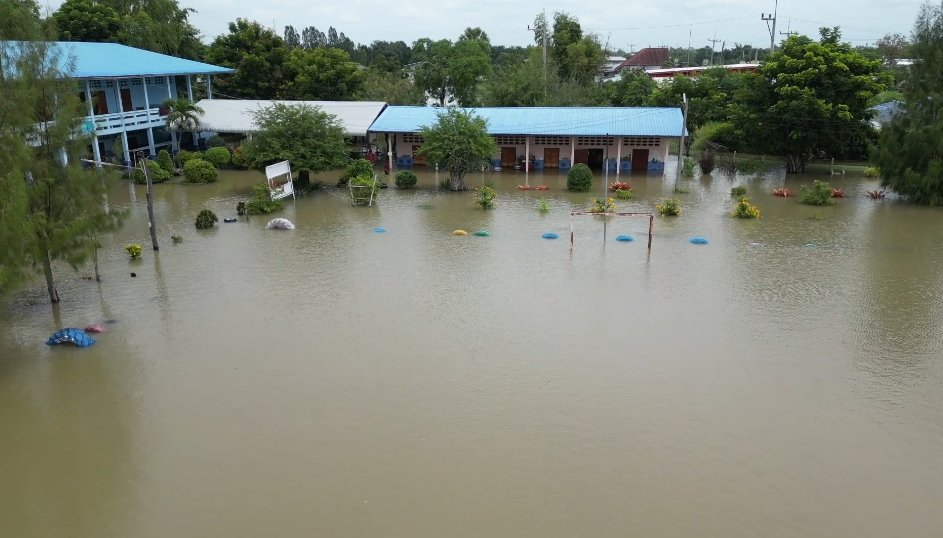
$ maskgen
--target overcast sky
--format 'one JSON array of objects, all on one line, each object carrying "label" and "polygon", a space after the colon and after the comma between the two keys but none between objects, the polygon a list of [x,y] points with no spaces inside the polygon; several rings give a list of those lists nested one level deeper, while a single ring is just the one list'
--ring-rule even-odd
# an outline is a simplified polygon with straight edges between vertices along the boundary
[{"label": "overcast sky", "polygon": [[[760,15],[774,11],[774,0],[664,0],[660,1],[618,0],[614,1],[582,0],[543,5],[511,0],[405,0],[401,1],[353,0],[316,1],[306,0],[179,0],[181,5],[199,10],[190,17],[207,42],[227,29],[227,23],[239,17],[252,19],[275,29],[280,36],[289,23],[297,29],[312,25],[325,33],[330,25],[360,44],[377,40],[402,40],[409,44],[421,37],[454,39],[468,26],[478,26],[485,30],[494,45],[526,45],[532,41],[532,33],[527,30],[537,13],[545,8],[549,18],[556,11],[565,11],[577,17],[585,31],[594,33],[612,49],[637,50],[641,47],[663,45],[687,47],[689,42],[694,48],[711,45],[708,41],[716,36],[718,51],[723,40],[729,47],[736,43],[769,46],[769,32]],[[912,0],[780,0],[776,33],[790,30],[815,37],[820,26],[841,26],[844,40],[856,45],[871,43],[887,33],[909,34],[922,1]],[[50,1],[49,8],[54,9],[62,2]],[[777,35],[777,42],[785,36]]]}]

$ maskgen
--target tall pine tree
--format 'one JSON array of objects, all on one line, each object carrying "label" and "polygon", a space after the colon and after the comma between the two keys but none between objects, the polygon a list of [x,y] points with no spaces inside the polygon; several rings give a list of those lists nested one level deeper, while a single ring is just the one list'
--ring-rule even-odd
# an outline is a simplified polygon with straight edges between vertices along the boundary
[{"label": "tall pine tree", "polygon": [[914,28],[912,51],[914,62],[908,69],[903,84],[905,103],[902,111],[896,115],[890,123],[882,128],[879,147],[872,157],[880,169],[883,185],[919,204],[939,206],[943,204],[943,5],[932,5],[928,3],[923,5]]}]

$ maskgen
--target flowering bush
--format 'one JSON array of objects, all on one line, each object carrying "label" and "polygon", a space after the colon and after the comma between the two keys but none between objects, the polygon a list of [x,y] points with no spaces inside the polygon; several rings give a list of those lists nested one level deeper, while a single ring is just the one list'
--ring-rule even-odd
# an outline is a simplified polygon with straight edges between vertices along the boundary
[{"label": "flowering bush", "polygon": [[771,192],[774,196],[785,197],[790,197],[794,196],[794,192],[790,189],[786,188],[778,188],[780,189],[775,189]]},{"label": "flowering bush", "polygon": [[839,188],[833,188],[831,194],[832,198],[844,198],[845,196],[844,190]]},{"label": "flowering bush", "polygon": [[884,190],[869,190],[871,191],[866,191],[866,195],[873,200],[883,200],[886,194]]},{"label": "flowering bush", "polygon": [[485,209],[493,208],[495,204],[494,200],[496,197],[496,191],[490,186],[484,185],[475,189],[475,203]]},{"label": "flowering bush", "polygon": [[588,212],[592,213],[610,213],[618,210],[613,198],[592,198]]},{"label": "flowering bush", "polygon": [[631,185],[627,182],[615,182],[610,185],[610,191],[616,192],[619,191],[631,191],[632,189]]},{"label": "flowering bush", "polygon": [[142,248],[141,244],[135,243],[130,243],[125,246],[125,250],[129,255],[132,260],[135,260],[141,257],[142,252]]},{"label": "flowering bush", "polygon": [[656,209],[660,215],[665,216],[678,216],[681,212],[681,208],[680,201],[676,199],[667,199],[661,204],[656,205]]},{"label": "flowering bush", "polygon": [[750,203],[748,198],[744,197],[740,199],[732,214],[733,217],[745,219],[756,218],[760,218],[760,211],[756,206]]}]

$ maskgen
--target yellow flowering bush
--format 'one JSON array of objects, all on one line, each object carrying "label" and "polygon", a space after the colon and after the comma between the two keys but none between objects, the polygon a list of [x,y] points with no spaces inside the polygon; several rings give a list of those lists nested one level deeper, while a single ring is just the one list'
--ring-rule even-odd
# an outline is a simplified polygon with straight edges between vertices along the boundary
[{"label": "yellow flowering bush", "polygon": [[748,198],[744,197],[739,200],[739,201],[732,214],[733,217],[745,219],[756,218],[760,218],[760,211],[757,206],[750,203]]},{"label": "yellow flowering bush", "polygon": [[680,201],[676,199],[667,199],[661,204],[657,204],[656,209],[660,215],[665,216],[678,216],[681,212],[681,208]]},{"label": "yellow flowering bush", "polygon": [[591,213],[605,213],[614,212],[618,210],[613,198],[595,198],[591,199],[590,207],[588,211]]}]

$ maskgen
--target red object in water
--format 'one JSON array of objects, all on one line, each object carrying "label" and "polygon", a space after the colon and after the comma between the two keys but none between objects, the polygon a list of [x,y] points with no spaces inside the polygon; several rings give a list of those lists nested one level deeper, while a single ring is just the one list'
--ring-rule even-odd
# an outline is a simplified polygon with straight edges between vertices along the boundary
[{"label": "red object in water", "polygon": [[781,197],[790,197],[794,195],[794,191],[790,189],[786,188],[779,188],[773,190],[773,195]]},{"label": "red object in water", "polygon": [[384,173],[385,175],[389,175],[390,173],[390,165],[388,161],[384,166]]},{"label": "red object in water", "polygon": [[835,188],[833,189],[832,190],[832,197],[835,198],[844,198],[845,196],[843,189]]},{"label": "red object in water", "polygon": [[101,333],[105,332],[105,328],[98,324],[93,324],[85,327],[84,330],[87,333]]}]

